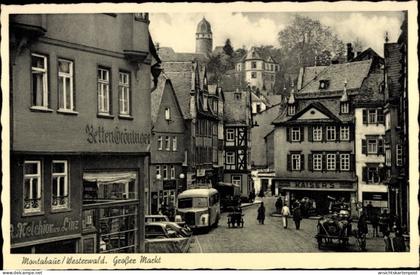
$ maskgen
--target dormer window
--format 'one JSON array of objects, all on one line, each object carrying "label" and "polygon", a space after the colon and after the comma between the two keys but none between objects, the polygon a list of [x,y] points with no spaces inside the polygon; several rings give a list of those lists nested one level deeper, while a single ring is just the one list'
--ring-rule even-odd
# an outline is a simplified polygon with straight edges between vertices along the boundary
[{"label": "dormer window", "polygon": [[171,115],[170,108],[166,107],[168,108],[165,108],[165,118],[166,120],[170,120],[171,119]]},{"label": "dormer window", "polygon": [[290,116],[295,115],[296,111],[296,106],[293,104],[289,104],[288,107],[288,115]]},{"label": "dormer window", "polygon": [[342,102],[340,103],[341,107],[341,113],[344,114],[348,114],[349,112],[349,103],[347,102]]},{"label": "dormer window", "polygon": [[207,103],[208,105],[207,99],[207,95],[203,95],[203,108],[206,112],[207,110]]},{"label": "dormer window", "polygon": [[319,89],[327,89],[329,86],[329,80],[320,80],[319,83],[320,83],[319,85]]}]

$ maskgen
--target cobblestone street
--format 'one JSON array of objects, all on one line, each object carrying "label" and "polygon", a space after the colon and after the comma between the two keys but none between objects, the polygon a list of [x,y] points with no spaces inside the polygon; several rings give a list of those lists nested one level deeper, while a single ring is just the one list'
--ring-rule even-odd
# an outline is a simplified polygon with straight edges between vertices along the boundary
[{"label": "cobblestone street", "polygon": [[[256,219],[258,205],[251,206],[244,209],[244,228],[228,228],[227,223],[227,214],[223,213],[218,227],[212,230],[208,233],[197,233],[193,244],[190,250],[191,253],[241,253],[300,252],[349,252],[358,251],[355,238],[350,237],[350,245],[344,248],[337,247],[330,247],[319,250],[315,237],[317,220],[307,219],[302,220],[300,230],[296,230],[292,219],[289,219],[289,228],[285,230],[282,226],[281,218],[269,216],[274,210],[275,197],[265,197],[263,199],[266,209],[266,219],[264,225],[260,225]],[[367,241],[367,246],[368,252],[380,252],[384,251],[383,242],[382,238],[373,238],[369,235]]]}]

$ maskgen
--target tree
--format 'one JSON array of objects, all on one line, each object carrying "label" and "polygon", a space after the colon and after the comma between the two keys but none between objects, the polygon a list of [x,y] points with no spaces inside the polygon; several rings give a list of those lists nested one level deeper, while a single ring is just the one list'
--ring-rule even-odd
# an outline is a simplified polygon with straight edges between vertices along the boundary
[{"label": "tree", "polygon": [[231,44],[231,42],[229,38],[228,38],[225,43],[224,47],[223,48],[224,53],[229,56],[232,57],[234,52],[234,50]]},{"label": "tree", "polygon": [[281,60],[284,66],[288,69],[289,73],[294,73],[298,72],[300,67],[319,65],[326,65],[330,63],[332,58],[341,59],[345,54],[345,44],[331,31],[329,27],[323,25],[317,20],[298,15],[295,15],[292,22],[284,29],[278,33],[278,38],[281,48],[282,56]]},{"label": "tree", "polygon": [[211,54],[209,57],[207,64],[207,69],[210,77],[209,78],[209,83],[217,83],[228,70],[232,69],[232,58],[229,56],[225,54]]}]

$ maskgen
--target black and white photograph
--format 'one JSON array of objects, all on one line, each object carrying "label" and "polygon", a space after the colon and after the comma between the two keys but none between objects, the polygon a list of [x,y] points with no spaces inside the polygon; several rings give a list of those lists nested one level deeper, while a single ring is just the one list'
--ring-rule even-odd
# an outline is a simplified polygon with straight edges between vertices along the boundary
[{"label": "black and white photograph", "polygon": [[[63,10],[34,7],[3,6],[2,25],[2,63],[2,159],[3,249],[14,269],[34,269],[38,266],[63,269],[85,264],[96,270],[102,265],[111,268],[159,268],[159,263],[173,268],[230,267],[252,269],[252,255],[272,263],[266,267],[284,268],[277,259],[294,255],[293,267],[299,268],[314,261],[312,257],[329,259],[330,263],[318,262],[326,267],[364,267],[398,257],[412,259],[397,267],[419,266],[418,219],[418,137],[417,40],[416,5],[408,2],[393,6],[377,3],[359,8],[350,4],[330,3],[332,9],[290,4],[283,9],[271,2],[254,5],[192,4],[115,5],[106,6],[62,5]],[[224,264],[208,261],[214,255]]]}]

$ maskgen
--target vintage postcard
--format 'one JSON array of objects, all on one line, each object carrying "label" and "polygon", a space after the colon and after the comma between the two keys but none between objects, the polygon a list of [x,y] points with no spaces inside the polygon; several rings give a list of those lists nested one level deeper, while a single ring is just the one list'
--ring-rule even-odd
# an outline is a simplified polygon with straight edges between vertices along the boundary
[{"label": "vintage postcard", "polygon": [[418,199],[418,77],[416,2],[343,2],[301,3],[180,3],[36,5],[2,5],[1,21],[2,91],[2,160],[3,250],[5,269],[184,269],[208,268],[213,269],[410,268],[419,267]]}]

